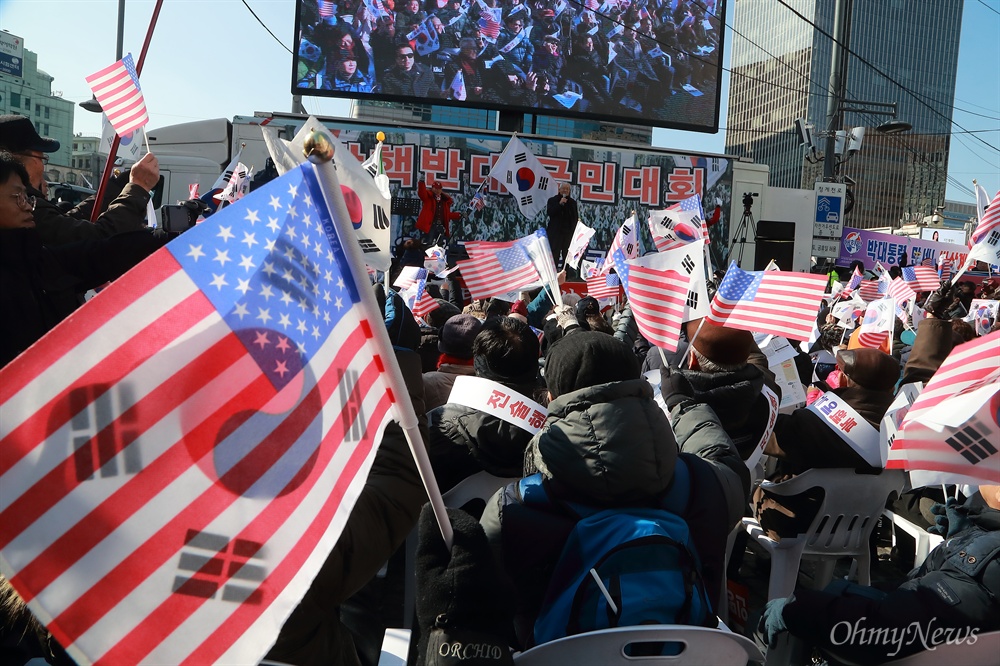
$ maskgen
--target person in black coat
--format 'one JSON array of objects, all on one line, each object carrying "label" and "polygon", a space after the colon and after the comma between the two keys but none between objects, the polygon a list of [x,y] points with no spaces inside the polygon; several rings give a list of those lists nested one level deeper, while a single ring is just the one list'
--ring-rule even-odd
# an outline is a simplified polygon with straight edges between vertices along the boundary
[{"label": "person in black coat", "polygon": [[82,241],[54,246],[43,245],[33,217],[36,199],[29,194],[29,176],[23,165],[10,153],[0,152],[0,314],[0,367],[4,366],[78,308],[86,291],[118,277],[164,244],[167,239],[154,237],[149,231],[136,231],[117,234],[108,238]]},{"label": "person in black coat", "polygon": [[558,194],[548,199],[547,204],[548,223],[546,232],[557,269],[562,267],[568,259],[567,254],[579,216],[577,201],[570,197],[570,184],[565,182],[559,184]]}]

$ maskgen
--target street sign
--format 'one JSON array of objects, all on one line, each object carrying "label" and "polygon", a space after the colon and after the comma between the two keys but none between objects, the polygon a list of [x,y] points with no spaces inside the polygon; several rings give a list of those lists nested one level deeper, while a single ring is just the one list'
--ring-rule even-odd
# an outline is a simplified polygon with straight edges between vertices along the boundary
[{"label": "street sign", "polygon": [[23,39],[19,37],[0,30],[0,72],[19,78],[23,78]]},{"label": "street sign", "polygon": [[846,184],[840,183],[816,182],[815,187],[815,200],[813,236],[819,238],[831,238],[840,239],[843,227],[844,206],[846,194]]},{"label": "street sign", "polygon": [[839,255],[840,241],[835,239],[829,239],[813,238],[811,256],[819,258],[837,258]]}]

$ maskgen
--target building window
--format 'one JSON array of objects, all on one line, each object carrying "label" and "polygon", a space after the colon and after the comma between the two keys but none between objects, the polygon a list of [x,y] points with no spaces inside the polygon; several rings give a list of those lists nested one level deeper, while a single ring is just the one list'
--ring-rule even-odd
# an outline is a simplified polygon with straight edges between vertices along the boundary
[{"label": "building window", "polygon": [[31,102],[30,98],[25,97],[24,102],[23,108],[29,111],[30,113],[31,106]]},{"label": "building window", "polygon": [[20,93],[11,93],[11,107],[14,108],[20,107],[21,103],[21,97]]},{"label": "building window", "polygon": [[41,113],[41,105],[36,103],[35,108],[35,115],[40,117]]},{"label": "building window", "polygon": [[44,107],[44,118],[49,120],[50,116],[50,108],[48,107]]}]

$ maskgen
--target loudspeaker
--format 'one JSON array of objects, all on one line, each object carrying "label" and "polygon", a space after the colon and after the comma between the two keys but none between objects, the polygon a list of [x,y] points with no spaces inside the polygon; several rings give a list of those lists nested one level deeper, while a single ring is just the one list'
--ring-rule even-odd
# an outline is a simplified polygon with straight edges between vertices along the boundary
[{"label": "loudspeaker", "polygon": [[772,259],[784,271],[792,271],[794,251],[795,224],[788,222],[777,222],[760,220],[757,224],[757,234],[754,270],[763,270]]}]

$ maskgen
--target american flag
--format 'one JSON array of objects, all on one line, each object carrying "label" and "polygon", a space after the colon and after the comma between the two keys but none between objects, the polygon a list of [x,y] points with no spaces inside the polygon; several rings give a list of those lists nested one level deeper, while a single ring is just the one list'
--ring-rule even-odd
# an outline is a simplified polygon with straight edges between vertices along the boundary
[{"label": "american flag", "polygon": [[970,246],[975,244],[985,238],[992,229],[1000,227],[1000,191],[998,191],[983,214],[970,238]]},{"label": "american flag", "polygon": [[900,432],[896,436],[889,451],[886,467],[913,471],[926,470],[938,474],[934,482],[947,481],[977,484],[983,483],[1000,484],[1000,453],[998,449],[998,429],[996,419],[996,393],[986,397],[985,403],[960,424],[948,419],[960,411],[969,412],[968,405],[963,405],[970,394],[1000,382],[1000,332],[995,332],[954,348],[914,402],[903,419]]},{"label": "american flag", "polygon": [[[621,252],[626,261],[639,257],[639,248],[636,217],[634,213],[621,225],[616,234],[608,251],[607,256],[613,260],[615,256],[616,252]],[[600,273],[608,273],[613,266],[614,261],[607,261],[601,266]]]},{"label": "american flag", "polygon": [[318,0],[318,12],[320,17],[326,19],[333,17],[335,15],[337,4],[331,0]]},{"label": "american flag", "polygon": [[611,298],[617,298],[620,292],[621,282],[617,274],[608,274],[606,275],[593,277],[586,280],[588,295],[596,299]]},{"label": "american flag", "polygon": [[809,339],[827,284],[827,275],[820,275],[780,271],[747,272],[732,263],[727,271],[711,304],[711,309],[707,319],[712,324],[756,332],[764,332],[799,340]]},{"label": "american flag", "polygon": [[895,302],[889,297],[872,301],[867,308],[859,330],[858,343],[865,347],[878,349],[894,331]]},{"label": "american flag", "polygon": [[426,279],[421,279],[412,283],[404,299],[415,317],[425,318],[427,314],[441,307],[440,304],[426,292]]},{"label": "american flag", "polygon": [[950,280],[953,274],[952,261],[944,260],[942,256],[939,262],[939,278],[942,280]]},{"label": "american flag", "polygon": [[510,242],[510,246],[491,253],[476,254],[471,259],[457,262],[466,285],[473,299],[482,299],[518,290],[540,280],[540,276],[523,247],[515,242]]},{"label": "american flag", "polygon": [[640,333],[652,344],[670,351],[677,349],[681,325],[684,320],[686,301],[689,290],[690,276],[673,270],[662,270],[641,265],[630,265],[627,295]]},{"label": "american flag", "polygon": [[480,211],[485,208],[485,204],[484,197],[482,192],[477,192],[473,197],[469,204],[472,209],[476,211]]},{"label": "american flag", "polygon": [[854,272],[851,277],[846,286],[845,290],[849,293],[851,293],[859,287],[862,283],[863,279],[863,275],[861,271],[855,266]]},{"label": "american flag", "polygon": [[483,8],[481,15],[478,21],[478,25],[483,35],[494,42],[497,40],[502,27],[502,8]]},{"label": "american flag", "polygon": [[696,194],[664,210],[649,212],[649,227],[655,245],[660,252],[667,251],[695,241],[708,239],[708,233],[702,211],[702,206],[700,196]]},{"label": "american flag", "polygon": [[121,60],[87,77],[87,81],[108,119],[118,135],[123,137],[147,124],[149,120],[145,103],[139,84],[139,80],[131,52]]},{"label": "american flag", "polygon": [[499,250],[511,247],[515,244],[515,241],[496,241],[474,240],[467,240],[464,245],[469,258],[485,254],[492,254]]},{"label": "american flag", "polygon": [[102,292],[0,372],[0,568],[14,587],[78,663],[258,663],[334,547],[369,471],[385,426],[397,409],[385,372],[395,360],[378,354],[374,332],[382,317],[366,311],[359,290],[368,288],[362,267],[351,266],[340,248],[354,239],[339,232],[326,207],[313,165],[306,164],[269,183],[180,236]]},{"label": "american flag", "polygon": [[916,295],[912,288],[901,278],[897,277],[890,282],[886,290],[886,294],[896,300],[899,305],[907,302],[914,303]]},{"label": "american flag", "polygon": [[860,282],[859,293],[862,299],[867,302],[871,302],[879,299],[886,295],[887,287],[887,283],[882,280],[869,280]]},{"label": "american flag", "polygon": [[[677,286],[678,275],[687,287],[680,308],[680,323],[702,318],[709,314],[710,306],[705,275],[705,257],[702,246],[689,245],[669,251],[654,253],[627,262],[621,261],[615,262],[630,302],[635,296],[652,308],[659,296],[668,300],[667,306],[674,307],[668,297],[672,297],[671,286]],[[643,321],[649,333],[667,345],[676,344],[676,337],[679,333],[679,326],[663,328],[666,324],[662,317],[654,311],[648,311]],[[638,268],[642,280],[633,287],[630,278]],[[649,282],[655,276],[660,276],[664,281],[660,287]],[[662,293],[662,289],[671,290],[670,294]],[[616,255],[621,256],[620,250]]]},{"label": "american flag", "polygon": [[402,290],[406,290],[420,280],[425,280],[427,276],[427,269],[413,266],[403,266],[399,274],[392,285]]},{"label": "american flag", "polygon": [[915,292],[934,292],[940,285],[937,272],[931,267],[921,265],[919,266],[908,266],[901,269],[902,273],[902,278]]}]

